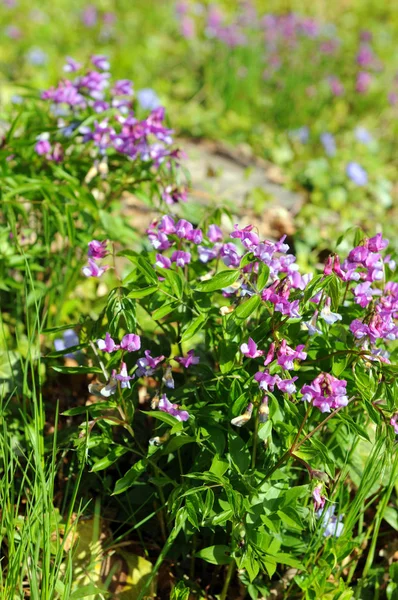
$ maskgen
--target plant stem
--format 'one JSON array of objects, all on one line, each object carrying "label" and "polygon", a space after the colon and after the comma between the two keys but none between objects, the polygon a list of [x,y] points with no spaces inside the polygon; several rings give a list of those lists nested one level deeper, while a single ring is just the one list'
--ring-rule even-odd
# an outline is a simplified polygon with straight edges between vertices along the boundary
[{"label": "plant stem", "polygon": [[259,414],[258,410],[257,409],[257,413],[255,416],[255,423],[253,435],[253,442],[252,453],[251,468],[253,469],[255,468],[257,449],[258,440]]},{"label": "plant stem", "polygon": [[226,600],[229,586],[231,581],[231,579],[235,569],[235,560],[232,560],[228,567],[228,568],[225,581],[220,595],[220,600]]}]

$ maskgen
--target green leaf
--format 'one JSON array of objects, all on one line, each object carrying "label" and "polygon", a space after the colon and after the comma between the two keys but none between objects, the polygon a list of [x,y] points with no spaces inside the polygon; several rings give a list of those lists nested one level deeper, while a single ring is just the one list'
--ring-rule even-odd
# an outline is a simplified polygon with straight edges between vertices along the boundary
[{"label": "green leaf", "polygon": [[229,564],[232,560],[230,555],[231,551],[229,547],[225,545],[213,545],[205,548],[196,553],[195,556],[202,559],[211,564],[220,565],[225,564]]},{"label": "green leaf", "polygon": [[96,472],[107,468],[115,462],[128,451],[128,448],[118,445],[113,447],[109,453],[104,457],[96,462],[93,466],[91,470],[92,472]]},{"label": "green leaf", "polygon": [[181,275],[175,271],[170,270],[166,269],[162,269],[162,275],[170,286],[172,290],[177,298],[181,299],[183,295],[184,281]]},{"label": "green leaf", "polygon": [[146,468],[146,461],[143,459],[141,459],[129,469],[125,475],[120,479],[116,482],[114,490],[112,495],[116,495],[124,492],[131,487],[145,470]]},{"label": "green leaf", "polygon": [[261,423],[259,426],[258,431],[258,437],[263,441],[265,441],[270,435],[272,431],[272,422],[268,419],[265,423]]},{"label": "green leaf", "polygon": [[133,289],[131,290],[127,296],[129,298],[139,299],[147,296],[151,294],[152,294],[158,290],[158,286],[154,285],[150,285],[150,286]]},{"label": "green leaf", "polygon": [[70,600],[80,600],[81,598],[85,598],[89,596],[96,596],[99,594],[104,595],[102,594],[109,595],[105,590],[98,587],[94,584],[89,584],[84,586],[83,586],[73,592],[69,597]]},{"label": "green leaf", "polygon": [[239,319],[247,319],[257,308],[261,302],[260,296],[255,295],[245,301],[236,308],[233,315]]},{"label": "green leaf", "polygon": [[231,342],[226,340],[222,340],[219,344],[219,353],[220,369],[223,374],[225,374],[232,370],[235,360],[238,344],[234,342]]},{"label": "green leaf", "polygon": [[172,312],[178,307],[178,303],[176,302],[173,302],[166,304],[152,312],[152,318],[155,320],[159,320],[163,318]]},{"label": "green leaf", "polygon": [[192,320],[186,330],[183,333],[181,337],[181,342],[189,341],[192,337],[202,329],[206,321],[206,316],[202,314]]},{"label": "green leaf", "polygon": [[269,277],[270,270],[268,266],[268,265],[265,264],[261,262],[260,261],[257,279],[257,289],[260,293],[263,290],[268,281]]},{"label": "green leaf", "polygon": [[148,415],[169,425],[173,426],[181,422],[173,416],[161,411],[140,411],[143,413]]},{"label": "green leaf", "polygon": [[240,272],[239,270],[225,270],[218,273],[213,277],[207,281],[203,281],[196,286],[195,290],[199,292],[211,292],[219,290],[229,286],[233,284],[239,278]]},{"label": "green leaf", "polygon": [[384,509],[383,517],[391,527],[397,531],[398,531],[398,511],[396,508],[388,506]]},{"label": "green leaf", "polygon": [[56,365],[51,368],[57,372],[69,374],[79,374],[98,373],[102,373],[102,371],[99,367],[79,366],[60,366]]}]

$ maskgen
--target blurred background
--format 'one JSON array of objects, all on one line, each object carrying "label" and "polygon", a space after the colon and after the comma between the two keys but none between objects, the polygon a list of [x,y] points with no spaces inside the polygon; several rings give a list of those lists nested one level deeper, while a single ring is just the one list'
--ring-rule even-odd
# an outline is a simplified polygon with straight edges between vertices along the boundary
[{"label": "blurred background", "polygon": [[[298,253],[303,257],[311,250],[322,251],[346,228],[358,224],[371,233],[382,229],[389,236],[396,221],[396,149],[398,104],[398,14],[393,3],[374,0],[294,1],[281,0],[261,1],[232,0],[213,2],[158,0],[95,0],[88,2],[73,0],[0,0],[0,94],[2,110],[17,109],[22,94],[38,93],[64,76],[62,69],[68,56],[87,64],[92,53],[109,55],[115,77],[132,79],[138,97],[149,107],[161,103],[166,107],[170,123],[180,137],[217,140],[276,165],[271,179],[284,187],[299,192],[303,200],[294,217]],[[269,198],[260,185],[246,200],[250,208],[261,213]]]}]

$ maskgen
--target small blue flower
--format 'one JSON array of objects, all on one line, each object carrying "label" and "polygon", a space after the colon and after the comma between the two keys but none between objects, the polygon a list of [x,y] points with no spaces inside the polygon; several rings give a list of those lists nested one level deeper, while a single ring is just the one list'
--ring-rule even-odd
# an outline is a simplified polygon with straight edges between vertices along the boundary
[{"label": "small blue flower", "polygon": [[358,141],[366,145],[370,144],[373,140],[373,138],[369,132],[368,131],[368,130],[361,126],[358,126],[355,130],[355,136]]},{"label": "small blue flower", "polygon": [[351,162],[347,164],[346,171],[347,176],[358,186],[365,186],[368,182],[368,176],[366,170],[362,166],[355,162]]},{"label": "small blue flower", "polygon": [[302,127],[292,130],[289,131],[289,136],[291,139],[295,139],[302,143],[302,144],[306,144],[308,142],[309,138],[309,128],[306,126],[302,126]]},{"label": "small blue flower", "polygon": [[[56,351],[58,352],[66,350],[68,348],[75,346],[79,344],[79,338],[75,332],[75,331],[71,329],[66,329],[63,334],[63,338],[58,338],[54,340],[54,346]],[[76,353],[68,353],[63,356],[70,358],[76,358]]]},{"label": "small blue flower", "polygon": [[46,65],[48,61],[48,57],[47,53],[42,50],[41,48],[37,47],[34,47],[30,48],[26,55],[26,58],[29,63],[35,66],[42,66]]},{"label": "small blue flower", "polygon": [[323,519],[321,524],[324,530],[323,534],[325,538],[332,536],[337,538],[341,536],[344,528],[344,525],[342,521],[344,515],[339,515],[337,518],[334,514],[335,510],[335,505],[332,505],[324,510],[320,509],[317,513],[317,517]]},{"label": "small blue flower", "polygon": [[160,101],[156,93],[153,89],[149,88],[145,88],[137,91],[137,98],[140,105],[144,110],[153,110],[157,108],[161,105]]},{"label": "small blue flower", "polygon": [[321,134],[320,139],[325,151],[328,156],[334,156],[336,153],[336,145],[334,136],[330,133],[329,132],[325,132]]}]

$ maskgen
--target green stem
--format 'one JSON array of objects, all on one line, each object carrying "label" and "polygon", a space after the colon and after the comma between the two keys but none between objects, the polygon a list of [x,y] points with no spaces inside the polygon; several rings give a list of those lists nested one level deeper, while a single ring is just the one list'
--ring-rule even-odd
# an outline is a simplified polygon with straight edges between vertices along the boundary
[{"label": "green stem", "polygon": [[232,577],[235,570],[235,560],[232,560],[228,567],[228,568],[225,581],[220,595],[220,600],[226,600],[229,587],[231,580]]},{"label": "green stem", "polygon": [[254,469],[255,467],[257,451],[258,440],[259,414],[257,409],[257,413],[255,416],[255,423],[253,435],[253,442],[252,453],[251,468]]}]

